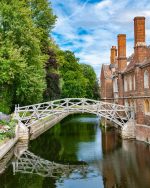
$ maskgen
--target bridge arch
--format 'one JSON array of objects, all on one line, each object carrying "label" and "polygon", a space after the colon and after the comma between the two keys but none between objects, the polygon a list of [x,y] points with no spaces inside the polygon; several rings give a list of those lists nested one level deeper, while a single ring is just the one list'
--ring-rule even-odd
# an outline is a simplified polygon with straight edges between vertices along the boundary
[{"label": "bridge arch", "polygon": [[20,107],[19,105],[15,107],[15,119],[17,119],[18,120],[20,125],[24,125],[28,127],[30,127],[40,121],[51,117],[51,119],[56,118],[60,116],[65,117],[70,114],[79,113],[89,113],[94,114],[101,117],[104,117],[109,120],[113,122],[122,128],[128,120],[134,119],[134,112],[133,108],[113,103],[109,103],[90,99],[80,98],[66,98],[64,99],[56,100],[32,105]]}]

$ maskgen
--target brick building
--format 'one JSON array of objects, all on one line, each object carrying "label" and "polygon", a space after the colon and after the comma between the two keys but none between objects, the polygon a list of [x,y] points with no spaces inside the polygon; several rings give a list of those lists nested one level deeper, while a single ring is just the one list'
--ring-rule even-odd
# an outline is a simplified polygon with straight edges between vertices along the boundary
[{"label": "brick building", "polygon": [[136,116],[136,120],[137,124],[150,125],[150,48],[146,45],[145,38],[145,17],[134,17],[134,52],[128,59],[126,56],[126,34],[119,34],[117,38],[118,40],[118,46],[112,46],[111,50],[110,61],[110,65],[102,65],[101,74],[101,96],[102,100],[109,102],[114,102],[123,105],[127,105],[135,107]]}]

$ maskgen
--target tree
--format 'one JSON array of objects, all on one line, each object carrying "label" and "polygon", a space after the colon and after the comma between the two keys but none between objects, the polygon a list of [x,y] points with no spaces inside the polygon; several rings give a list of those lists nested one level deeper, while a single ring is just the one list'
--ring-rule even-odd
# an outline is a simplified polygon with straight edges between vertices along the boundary
[{"label": "tree", "polygon": [[[43,92],[46,86],[45,81],[46,74],[45,71],[45,62],[47,61],[48,57],[43,49],[45,44],[48,43],[48,38],[48,34],[51,29],[53,25],[56,17],[52,15],[51,8],[47,7],[49,4],[47,0],[41,0],[37,1],[31,0],[1,0],[0,5],[0,75],[2,75],[0,79],[0,111],[6,112],[10,112],[10,109],[13,105],[18,103],[23,105],[36,103],[42,101],[43,97]],[[47,21],[46,15],[48,19],[52,19]]]},{"label": "tree", "polygon": [[83,73],[84,76],[87,80],[86,95],[87,98],[96,99],[100,98],[99,97],[99,88],[98,84],[99,86],[96,76],[96,74],[92,66],[85,64],[81,64],[81,66]]},{"label": "tree", "polygon": [[51,7],[51,2],[47,0],[27,0],[29,8],[31,9],[32,13],[32,19],[36,27],[39,28],[40,36],[40,41],[42,50],[47,54],[47,53],[49,49],[50,43],[51,41],[49,40],[50,34],[54,25],[56,21],[57,16],[53,14],[53,11]]},{"label": "tree", "polygon": [[59,77],[58,70],[58,64],[56,58],[56,46],[52,39],[50,38],[50,34],[52,29],[54,25],[56,20],[56,16],[53,13],[53,11],[51,7],[51,3],[47,0],[28,0],[28,5],[32,11],[32,21],[33,19],[35,25],[40,31],[40,43],[42,52],[47,55],[48,58],[46,62],[45,61],[46,79],[46,87],[44,93],[44,100],[49,101],[60,97]]},{"label": "tree", "polygon": [[46,63],[46,81],[47,85],[46,89],[44,93],[44,100],[48,101],[60,98],[61,89],[60,86],[60,82],[59,65],[57,59],[57,51],[54,43],[50,43],[52,44],[50,45],[48,53],[49,57],[48,61]]},{"label": "tree", "polygon": [[69,51],[64,51],[66,52],[63,52],[64,59],[64,63],[60,66],[60,72],[62,79],[62,97],[76,97],[81,98],[79,97],[84,97],[86,96],[86,92],[87,82],[86,78],[83,75],[82,70],[80,64],[78,63],[79,59],[75,57],[74,53]]}]

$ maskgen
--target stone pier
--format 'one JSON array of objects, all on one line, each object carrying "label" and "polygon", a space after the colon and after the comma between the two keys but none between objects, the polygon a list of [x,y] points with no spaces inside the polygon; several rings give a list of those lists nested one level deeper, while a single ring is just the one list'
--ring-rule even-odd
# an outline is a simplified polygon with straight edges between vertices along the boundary
[{"label": "stone pier", "polygon": [[121,131],[122,138],[125,139],[135,139],[136,137],[135,132],[135,128],[136,122],[133,120],[129,120],[123,127]]}]

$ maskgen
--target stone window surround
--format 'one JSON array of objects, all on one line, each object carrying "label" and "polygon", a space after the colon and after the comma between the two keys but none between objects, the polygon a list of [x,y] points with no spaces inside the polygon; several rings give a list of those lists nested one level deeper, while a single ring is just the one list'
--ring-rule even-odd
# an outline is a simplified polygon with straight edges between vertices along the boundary
[{"label": "stone window surround", "polygon": [[132,76],[130,74],[128,78],[129,82],[129,91],[132,91]]},{"label": "stone window surround", "polygon": [[124,77],[124,91],[127,92],[128,90],[128,81],[127,77]]},{"label": "stone window surround", "polygon": [[144,109],[145,115],[146,115],[150,116],[150,100],[146,99],[144,101]]},{"label": "stone window surround", "polygon": [[135,74],[133,76],[133,90],[136,90],[136,85]]},{"label": "stone window surround", "polygon": [[149,89],[149,74],[148,70],[145,70],[144,73],[144,89]]}]

